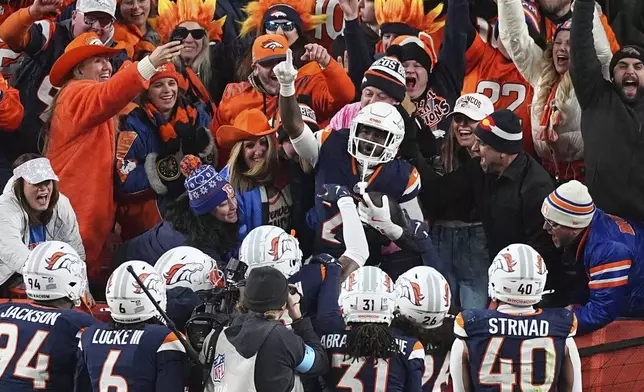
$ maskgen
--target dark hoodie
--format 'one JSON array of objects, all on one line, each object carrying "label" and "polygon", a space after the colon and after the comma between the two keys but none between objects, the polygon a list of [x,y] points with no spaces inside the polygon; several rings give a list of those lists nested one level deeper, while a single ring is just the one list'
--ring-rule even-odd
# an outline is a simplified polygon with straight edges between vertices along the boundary
[{"label": "dark hoodie", "polygon": [[597,207],[611,214],[644,222],[644,133],[643,129],[644,117],[644,99],[640,98],[636,103],[632,104],[623,101],[614,83],[604,79],[593,43],[592,27],[593,23],[594,1],[580,0],[575,3],[570,41],[571,47],[570,74],[577,98],[582,111],[581,126],[585,153],[586,175],[586,184]]},{"label": "dark hoodie", "polygon": [[[279,321],[273,320],[267,320],[261,315],[252,312],[240,314],[234,319],[231,325],[223,331],[225,339],[232,345],[238,354],[247,359],[256,356],[254,382],[257,392],[285,392],[292,391],[296,382],[296,373],[295,368],[302,363],[306,352],[314,350],[314,360],[306,375],[313,376],[325,374],[329,368],[329,361],[319,339],[313,330],[310,319],[306,317],[293,322],[290,330]],[[217,355],[222,350],[215,348]],[[207,384],[206,391],[211,390]]]}]

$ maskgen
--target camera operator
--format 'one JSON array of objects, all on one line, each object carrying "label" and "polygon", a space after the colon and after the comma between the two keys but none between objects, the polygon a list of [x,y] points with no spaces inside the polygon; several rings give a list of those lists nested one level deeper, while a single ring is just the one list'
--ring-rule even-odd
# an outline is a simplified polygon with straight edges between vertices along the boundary
[{"label": "camera operator", "polygon": [[[225,328],[219,333],[216,329],[206,339],[201,356],[202,361],[207,363],[208,374],[205,391],[245,392],[251,390],[277,392],[302,390],[299,373],[313,376],[325,374],[329,368],[329,361],[308,317],[302,317],[300,306],[301,297],[293,285],[289,285],[283,273],[272,267],[259,267],[252,270],[247,279],[241,312],[233,321],[230,326]],[[293,322],[290,330],[278,321],[286,309]]]}]

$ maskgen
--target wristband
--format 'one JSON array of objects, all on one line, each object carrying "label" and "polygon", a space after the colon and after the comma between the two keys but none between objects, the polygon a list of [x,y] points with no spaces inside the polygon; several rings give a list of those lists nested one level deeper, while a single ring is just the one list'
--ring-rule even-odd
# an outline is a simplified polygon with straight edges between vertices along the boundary
[{"label": "wristband", "polygon": [[280,84],[280,95],[284,97],[290,97],[294,95],[296,91],[294,82],[286,84]]}]

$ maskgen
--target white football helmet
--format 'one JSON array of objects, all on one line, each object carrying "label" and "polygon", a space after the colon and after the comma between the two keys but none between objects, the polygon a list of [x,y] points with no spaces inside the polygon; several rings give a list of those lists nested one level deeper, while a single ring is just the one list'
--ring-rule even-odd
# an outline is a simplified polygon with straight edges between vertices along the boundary
[{"label": "white football helmet", "polygon": [[295,274],[300,270],[302,263],[302,254],[297,239],[287,233],[279,227],[267,225],[263,225],[255,228],[244,238],[239,253],[239,260],[245,263],[248,267],[246,274],[247,278],[251,270],[258,267],[267,266],[273,267],[279,270],[288,278]]},{"label": "white football helmet", "polygon": [[544,290],[548,273],[545,262],[538,252],[528,245],[522,244],[511,244],[497,254],[488,271],[489,278],[488,293],[491,299],[518,306],[528,306],[536,304],[541,300]]},{"label": "white football helmet", "polygon": [[130,324],[142,322],[154,317],[161,317],[153,304],[127,268],[131,266],[136,274],[161,308],[165,311],[166,303],[166,287],[163,279],[151,265],[142,261],[129,261],[117,267],[108,280],[106,288],[106,298],[111,314],[112,319],[117,322],[125,324]]},{"label": "white football helmet", "polygon": [[412,268],[399,276],[396,282],[396,308],[402,316],[406,317],[415,324],[427,329],[432,329],[441,326],[445,317],[449,310],[451,302],[451,292],[448,283],[441,273],[429,266],[418,266]]},{"label": "white football helmet", "polygon": [[154,267],[164,280],[168,290],[177,287],[184,287],[192,289],[193,291],[208,290],[223,284],[223,274],[218,268],[216,261],[198,249],[187,246],[179,246],[168,251],[159,258]]},{"label": "white football helmet", "polygon": [[68,298],[78,307],[81,299],[85,294],[87,289],[87,273],[86,264],[81,259],[76,251],[68,244],[58,241],[48,241],[39,244],[32,250],[23,268],[22,273],[27,295],[31,300],[53,300],[63,298]]},{"label": "white football helmet", "polygon": [[386,273],[377,267],[371,266],[364,266],[353,272],[349,276],[343,283],[339,297],[339,304],[341,308],[345,323],[383,323],[389,325],[393,318],[393,314],[395,307],[395,287],[394,283]]},{"label": "white football helmet", "polygon": [[[365,167],[388,162],[395,158],[405,133],[405,126],[403,118],[395,107],[390,104],[383,102],[377,102],[368,105],[361,109],[357,116],[352,120],[350,129],[348,145],[348,152],[355,158]],[[358,136],[361,126],[378,129],[387,133],[384,142],[378,143]],[[361,152],[359,146],[370,146],[370,153],[366,154]],[[382,152],[378,155],[373,155],[380,148]]]}]

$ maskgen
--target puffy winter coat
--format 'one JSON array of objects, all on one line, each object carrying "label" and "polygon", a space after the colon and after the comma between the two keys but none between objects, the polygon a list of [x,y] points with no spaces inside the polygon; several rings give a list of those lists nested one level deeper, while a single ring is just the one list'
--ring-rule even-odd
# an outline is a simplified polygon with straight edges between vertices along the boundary
[{"label": "puffy winter coat", "polygon": [[[30,234],[28,217],[13,191],[14,178],[11,178],[5,187],[0,199],[0,285],[15,273],[20,273],[31,251],[28,246],[30,241]],[[81,238],[75,213],[68,198],[61,193],[50,221],[46,228],[46,241],[58,240],[67,243],[75,249],[84,261],[85,259],[85,252]]]}]

